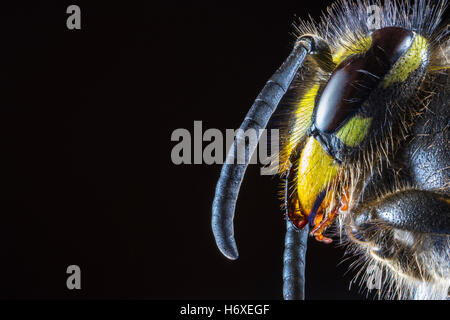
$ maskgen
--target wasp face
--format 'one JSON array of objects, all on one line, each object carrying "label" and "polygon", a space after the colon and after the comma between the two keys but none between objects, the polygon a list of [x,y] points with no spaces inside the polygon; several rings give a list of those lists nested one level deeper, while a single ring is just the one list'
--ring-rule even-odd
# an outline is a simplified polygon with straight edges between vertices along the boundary
[{"label": "wasp face", "polygon": [[[362,254],[364,265],[374,264],[385,279],[387,297],[414,298],[446,298],[450,285],[450,155],[448,151],[450,119],[449,48],[450,41],[448,29],[439,26],[447,1],[417,0],[413,3],[392,1],[378,2],[359,0],[352,2],[342,0],[328,10],[329,14],[321,23],[301,22],[297,28],[299,37],[291,55],[269,81],[256,100],[242,125],[243,129],[264,127],[283,95],[288,91],[286,101],[292,105],[292,113],[282,112],[291,115],[283,129],[279,172],[285,179],[283,197],[287,216],[292,223],[287,229],[285,257],[285,298],[302,297],[303,280],[293,284],[304,273],[298,268],[305,253],[306,240],[292,230],[312,227],[311,233],[318,241],[332,242],[323,234],[336,218],[339,235],[348,241],[351,254]],[[224,165],[216,190],[212,225],[218,246],[225,255],[233,259],[238,258],[232,225],[235,205],[245,166]],[[373,31],[368,28],[368,7],[374,4],[380,8],[380,27]],[[299,247],[298,251],[293,250],[293,243]]]},{"label": "wasp face", "polygon": [[[299,205],[296,211],[292,211],[289,216],[295,225],[300,228],[309,221],[313,225],[320,225],[328,211],[337,211],[339,203],[345,201],[344,205],[348,206],[349,191],[355,197],[355,186],[349,186],[348,177],[352,168],[359,165],[362,175],[373,169],[373,162],[370,168],[364,168],[363,158],[369,156],[368,149],[373,153],[380,152],[380,145],[385,143],[386,137],[393,134],[392,129],[395,124],[399,125],[402,119],[395,105],[409,100],[423,77],[424,71],[428,63],[428,52],[427,41],[421,36],[412,31],[398,27],[387,27],[375,31],[355,45],[362,47],[359,52],[345,54],[346,58],[340,57],[334,60],[341,60],[330,74],[326,82],[321,83],[314,98],[312,117],[303,149],[300,156],[298,167],[298,191]],[[316,230],[318,240],[323,240],[322,233],[324,224]],[[329,65],[335,63],[330,60]]]},{"label": "wasp face", "polygon": [[448,64],[448,56],[437,58],[437,52],[447,52],[448,43],[436,45],[429,34],[420,33],[421,29],[395,25],[385,26],[372,32],[364,32],[343,45],[330,46],[329,51],[317,52],[311,59],[309,74],[302,74],[303,83],[298,86],[295,118],[286,134],[286,143],[281,158],[288,163],[281,171],[295,171],[297,176],[288,175],[285,197],[288,218],[299,230],[309,223],[316,240],[328,243],[332,240],[323,234],[337,217],[340,236],[349,240],[349,252],[362,254],[366,264],[374,264],[394,290],[387,290],[386,296],[412,297],[446,297],[450,282],[450,182],[449,178],[450,156],[448,151],[450,118],[447,67],[435,67]]}]

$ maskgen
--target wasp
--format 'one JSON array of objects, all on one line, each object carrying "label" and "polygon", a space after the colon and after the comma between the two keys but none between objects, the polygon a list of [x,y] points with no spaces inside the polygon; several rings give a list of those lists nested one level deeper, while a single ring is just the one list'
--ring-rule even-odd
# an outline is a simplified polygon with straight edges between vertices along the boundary
[{"label": "wasp", "polygon": [[[404,299],[446,299],[450,285],[450,179],[449,130],[450,120],[449,97],[449,31],[443,17],[447,4],[446,0],[387,1],[341,0],[330,6],[320,21],[300,21],[295,27],[298,35],[291,53],[262,89],[241,126],[242,131],[250,129],[264,129],[278,107],[286,119],[281,127],[281,144],[278,173],[283,180],[282,195],[287,224],[284,255],[283,294],[285,299],[304,299],[304,280],[305,257],[308,235],[328,244],[334,240],[328,231],[332,225],[336,234],[347,247],[347,253],[360,258],[362,269],[375,266],[383,280],[382,297]],[[236,201],[249,159],[243,165],[228,161],[223,166],[216,188],[212,209],[212,228],[219,250],[230,259],[237,259],[238,253],[234,237],[233,221]],[[374,6],[379,9],[376,29],[367,22],[371,19],[369,8]],[[250,156],[256,147],[240,139]],[[234,154],[230,149],[228,157],[233,158]]]}]

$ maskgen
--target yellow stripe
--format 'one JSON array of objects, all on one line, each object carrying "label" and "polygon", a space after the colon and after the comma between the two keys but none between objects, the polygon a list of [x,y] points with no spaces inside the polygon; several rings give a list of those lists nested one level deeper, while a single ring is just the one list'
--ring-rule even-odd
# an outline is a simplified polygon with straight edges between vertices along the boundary
[{"label": "yellow stripe", "polygon": [[333,55],[333,62],[337,65],[338,65],[344,60],[348,57],[353,54],[360,54],[368,51],[372,44],[372,38],[373,37],[370,36],[363,38],[359,41],[349,46],[343,46],[336,50],[334,54]]},{"label": "yellow stripe", "polygon": [[311,124],[314,107],[315,100],[317,93],[319,89],[319,84],[315,84],[304,94],[302,98],[299,102],[296,109],[295,114],[295,122],[293,127],[290,133],[289,140],[286,146],[285,146],[280,154],[280,172],[284,172],[287,168],[289,164],[288,163],[289,157],[293,150],[305,135],[307,131]]},{"label": "yellow stripe", "polygon": [[430,66],[429,69],[430,71],[434,71],[445,70],[450,69],[450,66]]},{"label": "yellow stripe", "polygon": [[405,81],[408,76],[413,72],[418,69],[426,57],[428,48],[427,40],[423,37],[417,34],[410,48],[396,63],[389,74],[385,78],[383,82],[383,87],[385,88],[395,83],[401,82]]},{"label": "yellow stripe", "polygon": [[336,136],[345,144],[350,147],[354,147],[360,144],[362,140],[366,137],[371,124],[372,118],[364,118],[358,115],[353,117],[337,132]]},{"label": "yellow stripe", "polygon": [[298,179],[297,184],[299,201],[302,208],[306,214],[310,213],[317,197],[322,191],[326,189],[332,180],[334,179],[338,172],[339,167],[334,161],[334,159],[327,154],[322,147],[319,142],[312,137],[309,137],[301,154],[298,170]]}]

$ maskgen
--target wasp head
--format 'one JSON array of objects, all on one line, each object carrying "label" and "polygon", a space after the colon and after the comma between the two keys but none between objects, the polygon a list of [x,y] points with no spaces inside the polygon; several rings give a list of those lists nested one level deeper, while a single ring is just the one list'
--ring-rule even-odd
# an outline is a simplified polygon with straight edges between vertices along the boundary
[{"label": "wasp head", "polygon": [[418,287],[429,286],[423,291],[430,293],[427,297],[445,297],[450,283],[450,182],[449,178],[450,158],[448,151],[449,134],[448,81],[447,67],[441,68],[437,74],[433,56],[439,51],[446,52],[447,44],[435,45],[430,37],[413,28],[392,25],[380,28],[337,50],[318,50],[312,58],[317,68],[308,79],[308,86],[303,85],[301,97],[296,105],[297,111],[287,137],[284,154],[299,154],[297,159],[289,158],[289,163],[296,171],[295,191],[284,196],[298,204],[287,209],[289,218],[299,229],[308,223],[315,228],[311,233],[320,241],[331,242],[323,233],[337,216],[339,234],[348,240],[352,252],[356,251],[363,254],[365,261],[375,264],[390,284],[396,283],[396,289],[386,293],[420,297]]}]

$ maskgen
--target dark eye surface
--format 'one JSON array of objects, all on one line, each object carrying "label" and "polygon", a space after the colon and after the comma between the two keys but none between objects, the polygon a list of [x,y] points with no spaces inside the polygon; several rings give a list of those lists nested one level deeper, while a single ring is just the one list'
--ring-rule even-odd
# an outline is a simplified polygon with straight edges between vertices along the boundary
[{"label": "dark eye surface", "polygon": [[375,31],[372,35],[372,45],[368,51],[361,55],[351,56],[340,63],[331,76],[320,98],[315,111],[315,126],[320,132],[331,133],[337,129],[352,115],[357,112],[363,103],[384,77],[391,69],[395,63],[410,47],[414,38],[414,33],[406,29],[394,27],[389,27]]}]

